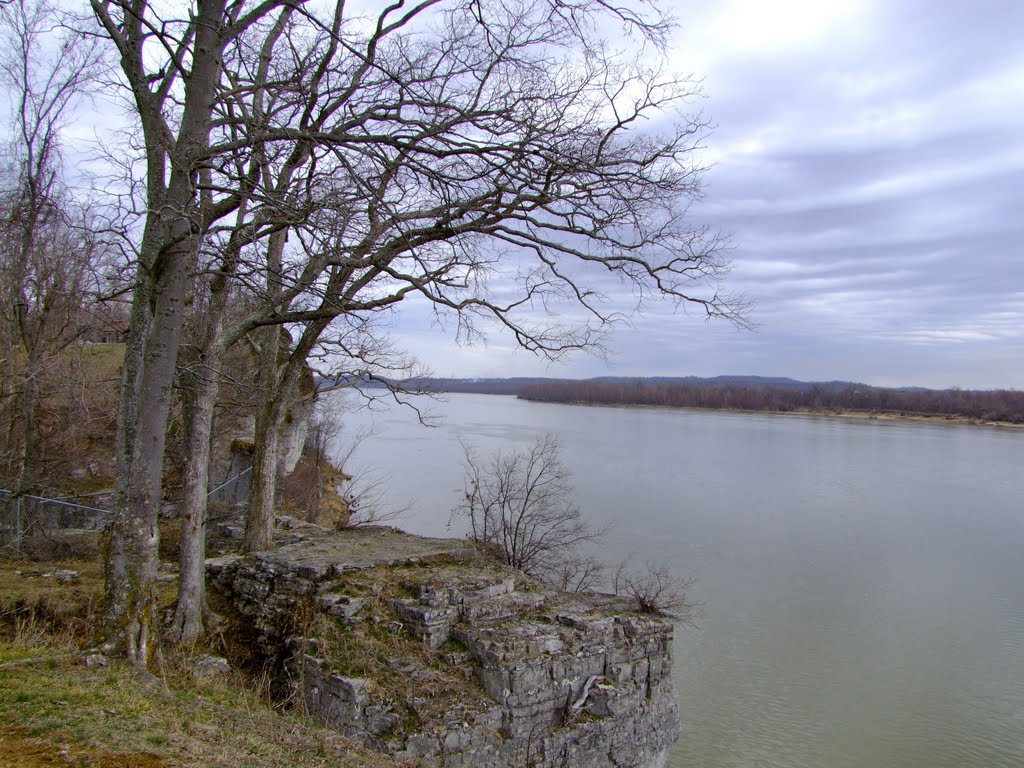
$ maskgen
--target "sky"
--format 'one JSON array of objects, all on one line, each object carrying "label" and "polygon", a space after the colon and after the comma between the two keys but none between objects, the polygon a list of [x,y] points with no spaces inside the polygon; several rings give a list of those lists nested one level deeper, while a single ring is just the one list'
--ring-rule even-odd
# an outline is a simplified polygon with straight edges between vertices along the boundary
[{"label": "sky", "polygon": [[674,7],[680,26],[671,44],[671,65],[702,78],[705,96],[698,105],[717,125],[707,144],[712,166],[705,176],[705,197],[692,216],[730,234],[732,270],[725,287],[752,300],[752,331],[655,304],[614,333],[607,359],[581,355],[553,365],[524,352],[499,333],[469,347],[454,345],[450,328],[436,327],[425,307],[404,307],[393,328],[396,341],[440,376],[765,375],[814,380],[854,380],[876,385],[1024,389],[1024,2],[924,0],[722,0],[713,3],[677,0]]},{"label": "sky", "polygon": [[[1024,389],[1024,0],[670,0],[678,25],[668,50],[671,68],[701,80],[704,96],[693,104],[716,124],[706,144],[705,198],[691,210],[695,226],[707,224],[730,236],[732,270],[724,287],[751,302],[749,330],[654,302],[610,335],[607,356],[580,354],[553,364],[518,348],[507,334],[490,332],[485,341],[459,346],[453,325],[438,324],[430,306],[404,301],[392,321],[393,342],[438,376],[471,377],[546,376],[576,378],[603,376],[765,375],[818,381],[849,380],[876,385]],[[81,120],[81,133],[92,137],[96,120]]]}]

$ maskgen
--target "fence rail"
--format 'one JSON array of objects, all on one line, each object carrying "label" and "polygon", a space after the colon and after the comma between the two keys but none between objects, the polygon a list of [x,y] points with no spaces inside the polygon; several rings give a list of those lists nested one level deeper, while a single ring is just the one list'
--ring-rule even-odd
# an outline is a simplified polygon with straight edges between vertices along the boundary
[{"label": "fence rail", "polygon": [[[29,559],[63,559],[86,555],[95,552],[101,534],[113,515],[112,509],[81,502],[105,496],[112,497],[115,492],[107,491],[70,497],[52,498],[29,494],[17,494],[7,489],[0,488],[0,558]],[[213,501],[229,505],[243,503],[248,495],[252,465],[238,468],[206,494]]]},{"label": "fence rail", "polygon": [[86,553],[97,545],[100,533],[109,521],[112,514],[109,509],[83,504],[68,499],[78,497],[50,498],[29,494],[16,494],[6,489],[0,489],[0,554],[7,557],[37,559],[42,558],[62,559]]}]

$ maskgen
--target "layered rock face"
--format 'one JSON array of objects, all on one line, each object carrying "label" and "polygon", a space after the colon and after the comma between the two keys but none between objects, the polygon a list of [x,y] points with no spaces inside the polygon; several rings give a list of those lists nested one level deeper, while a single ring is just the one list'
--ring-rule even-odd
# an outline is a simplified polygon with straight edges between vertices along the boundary
[{"label": "layered rock face", "polygon": [[283,671],[309,715],[354,740],[419,765],[453,768],[521,766],[639,768],[661,765],[679,730],[671,673],[672,624],[668,619],[639,613],[627,601],[604,595],[560,593],[484,558],[464,540],[422,539],[384,528],[332,533],[303,525],[271,553],[209,561],[213,584],[251,621],[263,652],[281,658]]}]

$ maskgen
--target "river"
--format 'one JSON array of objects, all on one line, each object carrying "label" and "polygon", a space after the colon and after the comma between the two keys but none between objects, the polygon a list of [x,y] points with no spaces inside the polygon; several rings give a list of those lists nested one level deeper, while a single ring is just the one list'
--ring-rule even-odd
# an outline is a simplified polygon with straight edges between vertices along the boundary
[{"label": "river", "polygon": [[600,554],[612,563],[624,557],[667,564],[677,575],[698,577],[692,596],[706,603],[698,628],[676,631],[675,680],[684,734],[669,757],[672,768],[1018,768],[1024,765],[1024,431],[906,422],[531,403],[504,396],[451,395],[424,406],[441,425],[426,429],[406,407],[345,413],[340,445],[367,427],[375,431],[357,447],[348,465],[386,475],[387,505],[407,508],[395,525],[424,535],[456,535],[465,529],[449,516],[462,484],[462,441],[486,452],[522,448],[546,432],[557,435],[584,514],[596,527],[611,524]]}]

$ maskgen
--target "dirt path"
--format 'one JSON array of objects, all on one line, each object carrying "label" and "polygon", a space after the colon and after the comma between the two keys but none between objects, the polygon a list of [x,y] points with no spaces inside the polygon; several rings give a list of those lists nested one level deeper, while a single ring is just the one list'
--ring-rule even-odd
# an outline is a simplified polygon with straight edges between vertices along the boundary
[{"label": "dirt path", "polygon": [[160,757],[145,753],[114,753],[81,745],[65,746],[30,737],[25,729],[0,726],[0,765],[10,768],[49,768],[53,766],[74,766],[78,768],[165,768],[169,764]]}]

